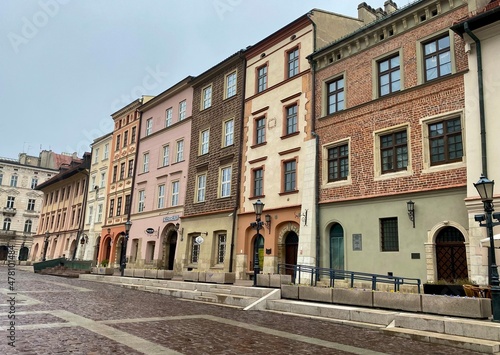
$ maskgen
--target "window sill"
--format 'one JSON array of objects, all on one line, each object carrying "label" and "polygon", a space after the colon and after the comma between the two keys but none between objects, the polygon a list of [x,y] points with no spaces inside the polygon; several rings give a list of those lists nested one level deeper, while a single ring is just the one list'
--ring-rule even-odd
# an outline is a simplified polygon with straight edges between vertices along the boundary
[{"label": "window sill", "polygon": [[459,162],[457,162],[438,165],[429,166],[428,164],[425,164],[423,169],[422,170],[422,174],[426,174],[439,172],[456,169],[462,168],[466,168],[466,163],[463,161]]},{"label": "window sill", "polygon": [[294,191],[280,192],[279,194],[280,196],[294,194],[296,194],[300,191],[298,190],[292,190]]},{"label": "window sill", "polygon": [[298,136],[300,133],[300,131],[297,131],[292,133],[279,137],[283,140],[284,139],[290,138],[296,136]]},{"label": "window sill", "polygon": [[413,175],[413,172],[410,170],[404,170],[402,171],[383,173],[377,172],[377,174],[374,178],[374,181],[378,181],[392,179],[404,177],[408,177]]},{"label": "window sill", "polygon": [[266,142],[262,142],[264,143],[261,143],[250,146],[251,149],[257,148],[263,146],[264,146],[268,143]]},{"label": "window sill", "polygon": [[247,199],[251,200],[255,200],[258,199],[265,198],[265,195],[260,195],[256,196],[252,196]]}]

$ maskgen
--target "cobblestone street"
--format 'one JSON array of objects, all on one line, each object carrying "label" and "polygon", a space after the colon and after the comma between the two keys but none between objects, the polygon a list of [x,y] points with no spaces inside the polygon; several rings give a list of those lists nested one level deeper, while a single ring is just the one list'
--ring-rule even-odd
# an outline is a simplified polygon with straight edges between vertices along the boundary
[{"label": "cobblestone street", "polygon": [[[327,321],[261,311],[244,311],[240,309],[184,300],[100,283],[35,274],[26,271],[16,270],[14,283],[9,286],[7,268],[2,266],[0,270],[2,300],[0,304],[2,313],[0,321],[1,333],[0,354],[268,354],[423,354],[476,354],[466,350],[420,342],[382,334],[378,331],[341,325]],[[9,312],[14,312],[15,318],[9,320]],[[12,320],[15,320],[14,330],[10,329]],[[8,344],[15,339],[15,348]],[[14,289],[14,294],[8,289],[11,285]]]}]

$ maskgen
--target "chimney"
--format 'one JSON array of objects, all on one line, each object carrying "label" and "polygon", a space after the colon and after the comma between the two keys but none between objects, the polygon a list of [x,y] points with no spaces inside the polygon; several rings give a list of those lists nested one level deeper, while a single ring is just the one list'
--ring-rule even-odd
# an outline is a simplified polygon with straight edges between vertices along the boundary
[{"label": "chimney", "polygon": [[385,0],[384,6],[385,12],[388,14],[390,14],[397,10],[397,4],[391,0],[387,0],[386,2]]},{"label": "chimney", "polygon": [[364,2],[358,5],[358,19],[362,21],[366,24],[370,23],[376,20],[377,19],[376,12],[373,8],[366,4],[366,2]]}]

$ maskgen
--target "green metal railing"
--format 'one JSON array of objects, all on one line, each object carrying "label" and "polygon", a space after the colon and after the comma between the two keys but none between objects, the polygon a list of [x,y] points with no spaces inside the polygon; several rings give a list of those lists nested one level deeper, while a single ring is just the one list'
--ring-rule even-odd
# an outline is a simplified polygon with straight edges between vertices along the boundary
[{"label": "green metal railing", "polygon": [[279,264],[278,267],[278,274],[292,274],[292,280],[301,283],[301,277],[305,274],[310,276],[310,282],[311,286],[316,286],[318,281],[322,278],[328,278],[330,282],[330,287],[334,287],[335,283],[335,280],[348,280],[350,284],[350,287],[354,287],[354,281],[367,281],[371,282],[371,290],[377,290],[377,283],[388,284],[394,285],[394,290],[395,292],[399,291],[401,285],[416,285],[419,294],[421,290],[421,280],[417,278],[411,278],[367,273],[332,269],[309,266],[305,265]]},{"label": "green metal railing", "polygon": [[33,268],[35,273],[39,272],[44,269],[61,265],[62,265],[63,262],[64,264],[65,258],[56,258],[58,259],[53,259],[39,262],[33,263]]}]

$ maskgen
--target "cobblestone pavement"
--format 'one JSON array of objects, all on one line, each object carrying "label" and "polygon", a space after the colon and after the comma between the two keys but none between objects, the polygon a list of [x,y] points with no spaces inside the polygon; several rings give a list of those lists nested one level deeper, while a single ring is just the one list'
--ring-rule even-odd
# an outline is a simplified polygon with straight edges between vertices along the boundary
[{"label": "cobblestone pavement", "polygon": [[[20,270],[15,272],[15,283],[8,284],[7,267],[0,267],[0,334],[0,354],[201,354],[265,354],[269,355],[286,354],[404,354],[478,354],[470,351],[385,335],[378,331],[341,325],[327,321],[261,311],[244,311],[240,309],[184,300],[162,295],[127,289],[114,285],[35,274]],[[14,330],[9,330],[11,321],[15,321]],[[14,340],[15,348],[8,344]],[[15,319],[9,319],[9,315],[15,315]]]}]

